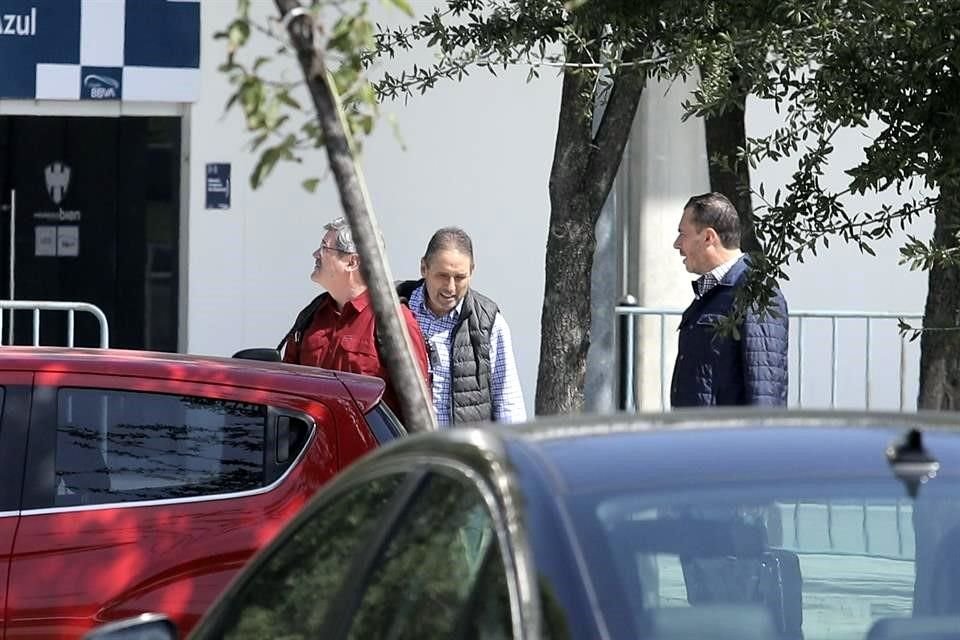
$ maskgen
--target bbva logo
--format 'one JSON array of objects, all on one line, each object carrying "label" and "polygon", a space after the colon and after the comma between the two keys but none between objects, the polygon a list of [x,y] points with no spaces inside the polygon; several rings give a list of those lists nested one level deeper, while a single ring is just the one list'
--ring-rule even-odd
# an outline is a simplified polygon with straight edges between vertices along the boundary
[{"label": "bbva logo", "polygon": [[119,97],[118,93],[120,85],[119,81],[113,78],[107,76],[95,74],[89,74],[84,76],[83,83],[84,87],[88,90],[91,98],[98,99],[114,99]]}]

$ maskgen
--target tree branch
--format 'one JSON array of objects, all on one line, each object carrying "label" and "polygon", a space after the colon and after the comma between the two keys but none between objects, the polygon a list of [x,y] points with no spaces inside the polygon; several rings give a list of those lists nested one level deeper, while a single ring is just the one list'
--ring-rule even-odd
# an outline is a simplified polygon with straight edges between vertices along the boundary
[{"label": "tree branch", "polygon": [[[563,74],[558,129],[550,180],[550,195],[554,205],[560,201],[573,197],[580,183],[587,160],[582,151],[587,148],[591,140],[592,86],[594,73],[576,69],[566,69]],[[590,56],[581,46],[571,43],[567,45],[567,56],[577,61]]]},{"label": "tree branch", "polygon": [[361,259],[361,269],[369,288],[379,334],[385,345],[380,352],[388,374],[397,390],[406,427],[411,431],[436,430],[436,425],[427,389],[412,354],[410,339],[401,311],[378,228],[366,190],[335,90],[326,69],[322,50],[315,46],[315,25],[312,15],[295,0],[275,0],[304,73],[324,136],[324,144],[336,183],[345,215],[353,232]]},{"label": "tree branch", "polygon": [[629,135],[645,83],[645,73],[634,67],[625,66],[618,68],[596,133],[592,141],[591,149],[581,183],[591,202],[597,203],[594,223],[599,216],[602,204],[608,194],[621,162],[624,148]]}]

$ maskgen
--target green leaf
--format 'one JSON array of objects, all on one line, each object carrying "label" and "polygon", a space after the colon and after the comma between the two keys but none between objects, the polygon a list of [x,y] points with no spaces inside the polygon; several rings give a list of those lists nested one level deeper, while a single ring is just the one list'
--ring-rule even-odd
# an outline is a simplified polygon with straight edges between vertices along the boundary
[{"label": "green leaf", "polygon": [[375,89],[371,83],[364,80],[364,84],[356,94],[357,100],[361,103],[375,107],[378,103]]},{"label": "green leaf", "polygon": [[266,150],[259,159],[250,177],[250,185],[254,190],[260,187],[263,182],[272,171],[280,157],[280,154],[275,147]]},{"label": "green leaf", "polygon": [[250,147],[251,151],[256,151],[268,138],[270,134],[268,133],[262,133],[254,138],[252,142]]},{"label": "green leaf", "polygon": [[292,160],[296,159],[290,151],[296,141],[294,135],[288,135],[281,144],[269,148],[265,150],[259,159],[251,175],[250,182],[252,188],[257,189],[269,175],[273,170],[280,159]]},{"label": "green leaf", "polygon": [[283,91],[277,94],[277,98],[284,104],[296,110],[302,110],[302,105],[287,92]]},{"label": "green leaf", "polygon": [[229,48],[234,51],[244,45],[249,38],[250,32],[250,25],[246,20],[238,19],[232,22],[227,29]]},{"label": "green leaf", "polygon": [[405,14],[409,16],[413,16],[413,10],[411,4],[406,0],[383,0],[383,4],[388,7],[392,5],[394,7],[398,9]]},{"label": "green leaf", "polygon": [[320,182],[320,178],[310,178],[302,181],[302,187],[310,193],[314,193],[316,190]]},{"label": "green leaf", "polygon": [[355,138],[360,135],[369,135],[373,128],[374,122],[372,115],[359,113],[352,113],[348,115],[348,121],[350,132]]},{"label": "green leaf", "polygon": [[239,92],[234,92],[228,99],[223,110],[228,111],[235,104],[239,96]]}]

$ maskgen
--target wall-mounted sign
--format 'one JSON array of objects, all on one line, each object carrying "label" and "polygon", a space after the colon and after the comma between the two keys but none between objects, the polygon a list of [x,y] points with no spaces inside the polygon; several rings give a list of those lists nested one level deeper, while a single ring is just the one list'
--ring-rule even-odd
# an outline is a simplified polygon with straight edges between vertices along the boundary
[{"label": "wall-mounted sign", "polygon": [[193,102],[199,98],[200,22],[200,0],[119,0],[110,2],[85,0],[4,0],[0,5],[0,98],[75,100],[126,100],[176,102]]},{"label": "wall-mounted sign", "polygon": [[46,257],[79,257],[79,225],[36,225],[35,230],[35,256]]},{"label": "wall-mounted sign", "polygon": [[47,192],[53,202],[53,204],[59,206],[63,200],[69,188],[71,171],[70,167],[59,161],[56,161],[45,167],[44,172],[45,183]]},{"label": "wall-mounted sign", "polygon": [[43,171],[43,182],[52,206],[50,210],[32,212],[32,219],[40,224],[35,225],[35,256],[64,257],[77,257],[79,253],[79,224],[56,224],[65,222],[80,223],[83,214],[78,210],[64,209],[62,205],[70,192],[72,168],[61,161],[55,161],[46,166]]},{"label": "wall-mounted sign", "polygon": [[206,209],[230,209],[230,181],[231,165],[228,163],[208,163],[206,166]]},{"label": "wall-mounted sign", "polygon": [[81,74],[82,81],[80,99],[85,100],[120,100],[122,93],[122,76],[120,68],[102,67],[81,67]]},{"label": "wall-mounted sign", "polygon": [[35,211],[33,215],[34,220],[40,220],[50,222],[79,222],[83,216],[79,210],[64,209],[62,205],[69,192],[71,181],[72,171],[71,167],[60,161],[56,161],[44,167],[43,178],[46,191],[55,210]]},{"label": "wall-mounted sign", "polygon": [[35,256],[56,256],[57,248],[57,233],[56,226],[48,225],[37,225],[35,228]]},{"label": "wall-mounted sign", "polygon": [[77,257],[79,254],[79,226],[75,225],[59,225],[57,228],[57,255],[61,257]]}]

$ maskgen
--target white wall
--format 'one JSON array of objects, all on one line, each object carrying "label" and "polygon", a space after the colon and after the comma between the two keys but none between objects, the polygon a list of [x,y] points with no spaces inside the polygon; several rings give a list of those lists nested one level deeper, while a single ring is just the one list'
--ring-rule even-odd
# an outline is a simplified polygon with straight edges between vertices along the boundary
[{"label": "white wall", "polygon": [[[213,34],[228,25],[236,6],[233,2],[206,2],[201,4],[201,99],[190,108],[188,123],[189,134],[188,185],[189,211],[182,217],[185,240],[187,327],[187,352],[228,355],[241,347],[276,344],[299,307],[306,303],[311,292],[306,276],[312,267],[309,252],[301,256],[301,241],[318,237],[322,223],[320,216],[308,214],[324,199],[307,200],[298,184],[306,174],[303,167],[288,165],[276,173],[265,188],[252,192],[247,181],[256,159],[248,149],[248,136],[238,109],[224,115],[224,106],[231,91],[227,78],[216,69],[225,59],[225,43],[213,40]],[[230,210],[204,210],[205,164],[215,162],[231,162],[232,198]],[[322,157],[315,153],[317,165]]]},{"label": "white wall", "polygon": [[[528,409],[532,413],[539,348],[539,321],[544,279],[544,250],[549,210],[547,188],[559,102],[560,79],[548,76],[526,85],[526,69],[514,69],[495,79],[484,71],[457,83],[446,83],[404,105],[398,102],[383,106],[384,114],[394,114],[406,149],[402,148],[385,119],[365,146],[364,162],[369,191],[383,231],[394,278],[419,277],[419,259],[431,234],[440,226],[461,225],[474,238],[477,267],[473,286],[498,302],[511,327]],[[250,190],[247,179],[256,159],[244,146],[248,137],[238,112],[223,116],[223,107],[231,87],[216,67],[223,61],[223,41],[212,41],[212,34],[230,22],[234,2],[203,2],[202,98],[190,111],[189,215],[185,217],[188,252],[188,352],[228,354],[241,347],[276,344],[299,310],[318,291],[309,278],[323,223],[341,214],[331,177],[311,196],[299,187],[303,177],[327,170],[325,158],[317,154],[302,166],[282,165],[257,192]],[[230,211],[204,211],[204,174],[206,162],[232,162],[233,200]],[[270,10],[274,3],[254,2],[258,10]],[[416,59],[422,64],[430,60],[422,55]]]}]

